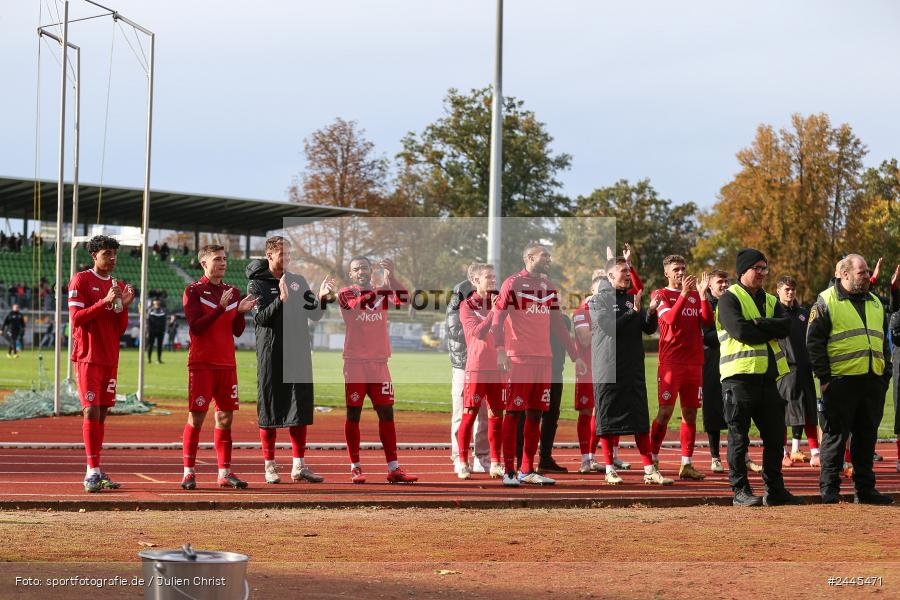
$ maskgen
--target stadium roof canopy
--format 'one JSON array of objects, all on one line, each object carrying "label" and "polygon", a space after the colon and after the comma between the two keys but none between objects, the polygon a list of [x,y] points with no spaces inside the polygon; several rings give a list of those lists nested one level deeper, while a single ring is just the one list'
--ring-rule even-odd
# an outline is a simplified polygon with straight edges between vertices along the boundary
[{"label": "stadium roof canopy", "polygon": [[[268,232],[282,229],[285,217],[312,220],[356,214],[367,214],[366,210],[316,205],[269,201],[191,193],[150,190],[150,226],[154,229],[169,229],[179,231],[210,232],[240,235],[266,236]],[[100,203],[100,224],[141,227],[143,189],[103,185],[101,198],[99,185],[79,183],[79,223],[97,223],[98,207]],[[35,184],[33,179],[14,178],[0,176],[0,218],[34,219]],[[41,211],[45,221],[55,221],[57,205],[57,181],[42,180],[40,188]],[[71,222],[72,183],[65,185],[66,210],[65,221]]]}]

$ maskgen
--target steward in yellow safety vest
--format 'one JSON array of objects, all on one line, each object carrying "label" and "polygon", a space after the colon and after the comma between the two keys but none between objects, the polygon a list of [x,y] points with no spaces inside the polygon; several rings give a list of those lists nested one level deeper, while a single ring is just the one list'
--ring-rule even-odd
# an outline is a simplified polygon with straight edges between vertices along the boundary
[{"label": "steward in yellow safety vest", "polygon": [[870,290],[870,272],[864,257],[850,254],[837,264],[838,281],[819,295],[811,311],[807,333],[807,347],[814,372],[820,382],[822,400],[819,409],[822,428],[820,490],[824,503],[839,502],[840,476],[845,446],[849,438],[857,503],[890,504],[891,498],[876,491],[872,465],[878,428],[882,418],[886,392],[891,379],[887,315],[881,302]]},{"label": "steward in yellow safety vest", "polygon": [[[762,288],[769,270],[766,257],[758,250],[747,248],[738,253],[736,263],[737,282],[720,297],[716,311],[716,325],[720,346],[719,368],[723,395],[723,412],[728,428],[728,448],[729,480],[734,493],[733,504],[737,506],[779,505],[803,503],[785,489],[781,470],[782,446],[785,433],[785,402],[779,393],[775,382],[789,372],[787,361],[777,340],[789,336],[790,320],[781,304]],[[747,475],[746,465],[751,420],[756,424],[763,442],[763,477],[767,494],[762,498],[753,494]]]}]

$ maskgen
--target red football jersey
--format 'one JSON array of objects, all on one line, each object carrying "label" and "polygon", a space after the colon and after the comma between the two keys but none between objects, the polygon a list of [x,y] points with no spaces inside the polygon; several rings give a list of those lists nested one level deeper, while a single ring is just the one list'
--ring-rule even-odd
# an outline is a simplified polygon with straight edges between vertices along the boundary
[{"label": "red football jersey", "polygon": [[[242,296],[239,289],[226,283],[214,284],[204,275],[201,279],[186,288],[183,297],[184,313],[189,326],[190,342],[188,357],[188,368],[232,368],[236,367],[234,337],[242,334],[246,325],[244,315],[238,313],[237,308]],[[221,297],[227,289],[232,289],[231,301],[224,309],[220,304]]]},{"label": "red football jersey", "polygon": [[[112,276],[102,277],[92,269],[76,273],[68,285],[68,302],[73,340],[73,350],[71,358],[73,362],[94,364],[104,366],[117,366],[119,357],[120,339],[128,324],[128,315],[126,310],[117,313],[103,301],[112,286]],[[124,290],[125,285],[118,281],[118,286]]]},{"label": "red football jersey", "polygon": [[338,300],[345,327],[343,357],[345,361],[387,361],[391,354],[388,330],[388,311],[391,306],[400,306],[408,301],[408,293],[392,278],[391,285],[374,289],[364,289],[357,285],[342,288],[338,294]]},{"label": "red football jersey", "polygon": [[559,306],[559,294],[549,279],[539,275],[533,276],[525,269],[505,279],[501,287],[498,300],[495,306],[493,322],[495,340],[502,343],[512,362],[543,362],[551,358],[550,335],[556,337],[565,347],[572,360],[576,359],[575,348],[561,314]]},{"label": "red football jersey", "polygon": [[704,356],[703,339],[701,325],[710,326],[712,322],[712,312],[709,303],[706,299],[701,300],[699,293],[695,290],[686,297],[682,296],[680,290],[666,288],[654,291],[653,296],[662,300],[657,310],[660,336],[659,341],[659,364],[672,365],[702,365]]},{"label": "red football jersey", "polygon": [[466,341],[467,354],[465,372],[484,371],[498,371],[497,351],[493,333],[491,329],[492,323],[492,315],[489,307],[484,307],[485,301],[475,292],[459,306],[460,318]]},{"label": "red football jersey", "polygon": [[[591,344],[582,345],[578,340],[577,332],[575,338],[578,357],[582,359],[587,368],[585,374],[581,375],[576,374],[576,384],[581,383],[592,383]],[[576,332],[580,329],[586,328],[589,334],[591,329],[591,321],[589,309],[586,303],[574,311],[572,319],[573,328]]]}]

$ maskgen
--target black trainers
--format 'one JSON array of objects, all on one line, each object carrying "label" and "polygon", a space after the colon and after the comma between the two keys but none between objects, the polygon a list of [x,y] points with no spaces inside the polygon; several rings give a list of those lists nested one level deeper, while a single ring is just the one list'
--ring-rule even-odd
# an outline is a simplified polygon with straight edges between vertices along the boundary
[{"label": "black trainers", "polygon": [[840,501],[840,496],[839,492],[835,491],[830,491],[821,494],[821,504],[838,504]]},{"label": "black trainers", "polygon": [[804,500],[792,494],[786,490],[785,490],[776,494],[771,494],[767,493],[763,498],[763,505],[768,506],[802,505],[806,503]]},{"label": "black trainers", "polygon": [[558,464],[553,458],[551,458],[544,460],[540,460],[537,469],[538,473],[568,473],[568,469]]},{"label": "black trainers", "polygon": [[763,502],[762,498],[753,494],[745,490],[739,490],[734,493],[733,502],[733,506],[742,506],[749,507],[762,506]]},{"label": "black trainers", "polygon": [[857,492],[854,496],[854,503],[859,504],[882,505],[889,505],[893,503],[893,497],[881,493],[874,489],[863,493]]}]

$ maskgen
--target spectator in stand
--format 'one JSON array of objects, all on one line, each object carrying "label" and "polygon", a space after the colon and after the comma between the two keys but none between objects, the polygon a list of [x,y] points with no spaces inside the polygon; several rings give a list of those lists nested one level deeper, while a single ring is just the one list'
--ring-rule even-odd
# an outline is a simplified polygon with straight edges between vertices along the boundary
[{"label": "spectator in stand", "polygon": [[159,251],[160,258],[163,262],[167,261],[170,253],[170,249],[167,243],[168,242],[164,242]]}]

